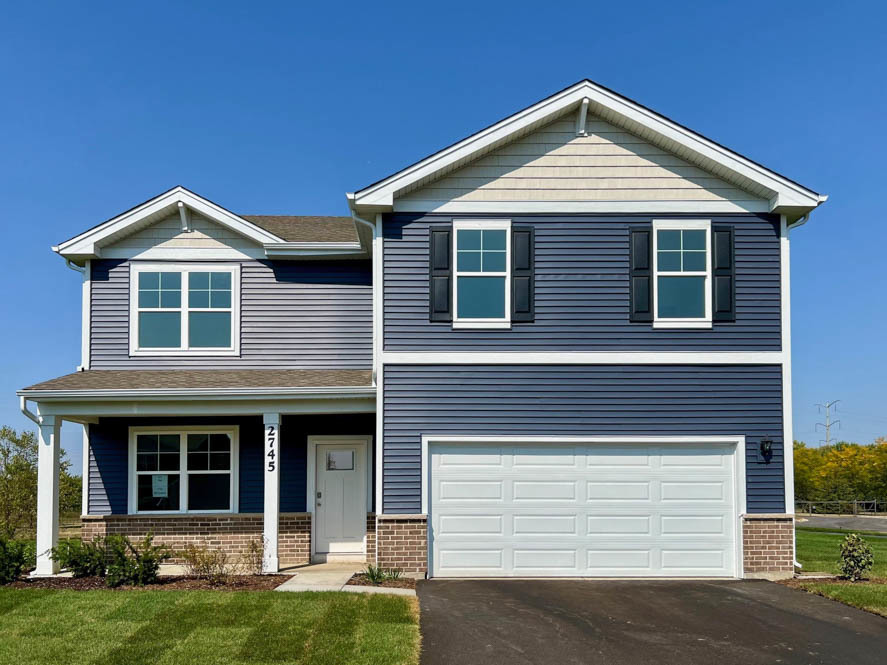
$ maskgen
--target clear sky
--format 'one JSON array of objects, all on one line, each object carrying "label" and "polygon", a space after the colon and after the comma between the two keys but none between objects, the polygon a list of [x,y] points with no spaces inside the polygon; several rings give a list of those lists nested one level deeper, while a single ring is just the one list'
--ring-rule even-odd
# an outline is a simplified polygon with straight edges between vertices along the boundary
[{"label": "clear sky", "polygon": [[[15,389],[74,370],[80,353],[80,280],[49,247],[179,183],[236,212],[260,214],[347,214],[345,195],[587,76],[831,197],[791,239],[795,438],[817,443],[815,402],[840,398],[841,438],[865,443],[887,432],[887,292],[884,207],[887,98],[883,3],[800,1],[578,3],[466,2],[255,3],[215,2],[84,3],[6,2],[0,22],[0,231],[7,262],[0,285],[0,423],[20,428],[33,427],[19,412]],[[66,423],[62,441],[80,471],[80,427]]]}]

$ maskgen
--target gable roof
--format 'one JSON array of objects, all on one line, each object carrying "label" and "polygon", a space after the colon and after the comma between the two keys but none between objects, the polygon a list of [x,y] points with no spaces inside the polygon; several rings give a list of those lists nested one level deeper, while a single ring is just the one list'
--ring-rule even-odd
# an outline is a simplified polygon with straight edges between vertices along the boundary
[{"label": "gable roof", "polygon": [[770,211],[784,213],[796,219],[825,201],[826,197],[721,145],[654,111],[605,87],[586,79],[565,89],[348,196],[351,208],[361,213],[394,210],[394,200],[502,146],[528,134],[586,104],[587,112],[623,129],[769,202]]},{"label": "gable roof", "polygon": [[177,213],[180,209],[194,212],[252,241],[262,248],[267,256],[344,256],[364,253],[352,217],[294,216],[250,216],[238,215],[181,186],[177,186],[130,209],[54,247],[54,251],[75,262],[101,256],[101,248]]}]

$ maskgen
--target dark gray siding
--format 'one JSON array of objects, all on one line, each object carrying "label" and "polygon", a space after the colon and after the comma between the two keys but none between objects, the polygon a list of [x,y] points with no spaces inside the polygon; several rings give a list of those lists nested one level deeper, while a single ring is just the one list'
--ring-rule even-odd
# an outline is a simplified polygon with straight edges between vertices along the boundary
[{"label": "dark gray siding", "polygon": [[[133,426],[172,426],[205,425],[214,426],[239,425],[239,513],[262,513],[264,504],[263,449],[263,424],[260,416],[230,418],[103,418],[99,424],[90,425],[89,500],[89,513],[94,515],[115,514],[126,514],[128,509],[128,427]],[[352,414],[347,417],[324,415],[300,416],[284,416],[281,425],[281,466],[280,511],[285,512],[304,512],[306,508],[306,461],[307,437],[313,435],[356,435],[373,436],[375,429],[375,414]]]},{"label": "dark gray siding", "polygon": [[241,357],[129,357],[129,265],[127,261],[101,260],[92,263],[92,286],[91,369],[259,368],[265,367],[311,369],[370,369],[372,364],[372,288],[370,263],[366,261],[241,262]]},{"label": "dark gray siding", "polygon": [[565,216],[559,217],[523,216],[511,217],[513,223],[536,226],[535,323],[514,323],[511,330],[452,330],[450,323],[429,323],[428,278],[429,224],[450,221],[451,217],[392,215],[384,221],[384,345],[389,351],[504,350],[565,351],[650,350],[779,350],[781,346],[780,315],[780,255],[778,218],[772,215],[739,215],[705,216],[714,223],[735,224],[737,322],[715,324],[712,330],[653,330],[651,324],[629,323],[629,226],[634,223],[650,223],[651,216]]},{"label": "dark gray siding", "polygon": [[[707,366],[384,366],[384,512],[417,514],[421,508],[420,455],[422,434],[485,435],[745,435],[747,439],[747,499],[749,512],[784,512],[782,386],[780,365],[734,366],[712,365]],[[759,440],[766,435],[774,440],[774,455],[769,465],[758,461]]]}]

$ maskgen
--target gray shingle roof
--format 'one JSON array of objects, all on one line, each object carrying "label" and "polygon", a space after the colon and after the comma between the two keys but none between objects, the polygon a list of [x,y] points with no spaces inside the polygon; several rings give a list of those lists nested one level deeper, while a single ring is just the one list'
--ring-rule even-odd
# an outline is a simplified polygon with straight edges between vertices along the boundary
[{"label": "gray shingle roof", "polygon": [[335,216],[282,216],[260,215],[239,215],[244,219],[270,232],[288,242],[357,242],[358,238],[353,219],[349,217]]},{"label": "gray shingle roof", "polygon": [[263,370],[88,370],[65,375],[26,387],[24,391],[35,391],[62,390],[66,391],[119,390],[207,389],[256,388],[308,388],[371,387],[372,378],[370,370]]}]

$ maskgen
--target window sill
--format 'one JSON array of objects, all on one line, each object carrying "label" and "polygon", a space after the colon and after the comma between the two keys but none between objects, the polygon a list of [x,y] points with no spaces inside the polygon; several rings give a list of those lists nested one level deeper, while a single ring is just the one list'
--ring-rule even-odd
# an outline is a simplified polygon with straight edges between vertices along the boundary
[{"label": "window sill", "polygon": [[239,349],[205,349],[195,350],[175,349],[131,349],[129,353],[130,357],[226,357],[239,356]]},{"label": "window sill", "polygon": [[712,322],[699,320],[694,321],[668,320],[661,320],[653,322],[653,329],[712,329]]},{"label": "window sill", "polygon": [[149,515],[153,517],[197,517],[204,516],[235,515],[240,514],[235,510],[205,510],[189,512],[185,511],[140,511],[127,513],[127,516],[134,517]]},{"label": "window sill", "polygon": [[511,329],[511,321],[479,321],[464,320],[462,321],[455,321],[451,324],[453,329]]}]

